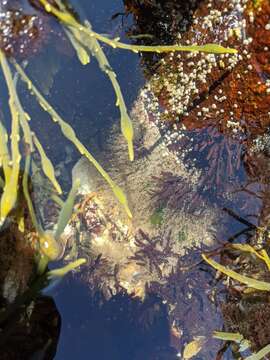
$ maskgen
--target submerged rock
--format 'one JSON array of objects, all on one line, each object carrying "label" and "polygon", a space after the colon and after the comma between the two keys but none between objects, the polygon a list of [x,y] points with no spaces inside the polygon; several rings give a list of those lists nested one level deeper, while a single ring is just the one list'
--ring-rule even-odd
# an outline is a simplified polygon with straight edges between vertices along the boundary
[{"label": "submerged rock", "polygon": [[251,1],[241,1],[232,3],[228,1],[201,1],[195,11],[188,31],[175,35],[175,40],[184,45],[195,44],[217,43],[237,49],[238,53],[234,55],[225,54],[221,55],[194,53],[172,53],[163,57],[155,67],[155,72],[147,84],[143,93],[146,108],[149,115],[159,128],[169,149],[191,167],[195,165],[201,169],[200,182],[201,193],[221,195],[227,190],[240,183],[249,164],[245,154],[253,145],[257,138],[268,132],[270,122],[269,112],[270,100],[269,79],[270,75],[269,68],[270,55],[269,46],[269,32],[270,10],[268,1],[261,1],[258,7]]},{"label": "submerged rock", "polygon": [[[8,218],[0,230],[0,337],[1,359],[6,360],[28,359],[34,357],[45,359],[52,359],[55,355],[61,325],[60,316],[56,308],[54,301],[50,298],[37,295],[33,289],[37,268],[36,257],[39,244],[37,232],[33,225],[29,210],[21,188],[22,175],[19,184],[19,195],[16,206],[10,214]],[[35,299],[30,296],[35,294]]]},{"label": "submerged rock", "polygon": [[[231,230],[232,219],[239,221],[238,213],[250,214],[251,208],[256,214],[255,222],[259,222],[262,213],[269,209],[257,195],[263,181],[257,172],[252,179],[248,163],[248,155],[259,137],[267,133],[269,125],[269,70],[268,27],[270,11],[268,2],[262,0],[260,8],[253,6],[253,2],[243,1],[236,2],[200,1],[187,31],[178,38],[181,44],[217,42],[225,46],[237,47],[237,55],[214,55],[194,53],[172,53],[161,59],[157,70],[140,93],[132,111],[135,130],[135,162],[128,163],[124,142],[115,129],[106,134],[105,148],[99,160],[107,163],[111,177],[124,189],[134,218],[129,220],[107,186],[85,159],[81,159],[73,169],[73,178],[81,180],[81,197],[77,205],[77,212],[64,234],[71,240],[72,246],[66,253],[66,258],[88,256],[88,265],[79,277],[94,291],[101,290],[107,298],[125,292],[142,300],[152,293],[157,294],[167,306],[173,344],[179,349],[189,342],[201,336],[207,340],[199,356],[207,359],[214,358],[219,346],[212,338],[212,331],[221,328],[222,311],[219,307],[219,288],[213,289],[211,282],[213,276],[206,271],[202,271],[199,257],[202,250],[216,247],[228,237],[232,241],[240,235],[222,233],[225,218]],[[255,195],[243,188],[250,186],[250,179],[256,191]],[[236,208],[236,215],[225,207]],[[242,236],[251,236],[243,232]]]},{"label": "submerged rock", "polygon": [[[109,299],[118,294],[124,292],[143,301],[153,293],[160,297],[168,309],[173,341],[178,342],[177,348],[181,347],[179,341],[180,334],[184,333],[183,342],[190,337],[203,336],[207,337],[215,329],[220,318],[215,316],[216,309],[206,295],[211,289],[208,284],[209,276],[201,273],[194,262],[201,262],[197,257],[203,248],[213,248],[216,244],[217,227],[219,210],[199,197],[196,201],[197,213],[186,212],[186,207],[176,209],[168,204],[158,204],[153,187],[154,178],[161,178],[166,171],[182,181],[191,199],[196,193],[196,183],[198,176],[196,169],[192,171],[186,169],[184,164],[177,161],[173,153],[169,152],[156,125],[150,121],[141,98],[139,98],[132,110],[136,136],[135,143],[135,159],[132,163],[128,161],[125,144],[118,131],[113,129],[107,137],[106,148],[101,156],[110,166],[110,174],[127,194],[133,218],[129,219],[106,184],[92,166],[83,157],[75,166],[72,173],[74,181],[80,178],[80,196],[73,219],[65,230],[66,242],[72,246],[66,249],[66,260],[78,257],[88,257],[88,263],[77,276],[95,293],[99,290]],[[197,322],[196,328],[183,322],[183,316],[191,305]],[[212,313],[213,321],[206,330],[204,327],[205,317]],[[206,312],[198,312],[202,304]],[[193,263],[195,267],[193,272],[189,272]],[[198,280],[201,286],[194,286]],[[186,288],[187,283],[191,284]]]}]

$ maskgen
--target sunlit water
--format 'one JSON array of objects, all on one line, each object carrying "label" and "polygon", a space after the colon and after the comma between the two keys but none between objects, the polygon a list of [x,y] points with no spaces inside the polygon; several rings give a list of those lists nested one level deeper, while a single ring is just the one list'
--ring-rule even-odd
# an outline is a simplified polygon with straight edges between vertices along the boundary
[{"label": "sunlit water", "polygon": [[[168,310],[162,295],[166,290],[153,291],[144,304],[126,295],[117,295],[108,301],[98,292],[94,297],[86,286],[69,275],[61,284],[47,290],[47,294],[52,296],[61,317],[61,330],[55,359],[64,360],[79,358],[125,360],[177,359],[179,346],[173,347],[174,341],[171,332]],[[51,89],[50,96],[52,102],[73,125],[80,139],[97,155],[104,147],[104,128],[112,126],[119,118],[111,85],[98,68],[94,58],[89,66],[83,69],[74,58],[68,58],[61,65],[54,79],[56,86]],[[120,82],[129,111],[140,89],[144,83],[139,55],[108,48],[106,52]],[[111,36],[122,35],[131,22],[130,18],[123,18],[124,28],[120,16],[111,21],[112,14],[124,11],[122,1],[113,2],[105,0],[89,4],[86,0],[74,5],[82,15],[91,20],[94,29]],[[209,304],[203,294],[202,299],[193,301],[190,306],[186,303],[183,311],[188,313],[179,314],[177,321],[183,321],[183,327],[188,327],[192,335],[192,326],[201,326],[209,315],[209,329],[222,329],[223,321],[219,308]],[[198,282],[202,281],[202,294],[205,287],[208,297],[213,283],[212,275],[201,276],[200,272],[208,271],[205,266],[201,266],[185,281],[179,277],[179,288],[174,284],[165,297],[175,296],[176,301],[181,302],[181,291],[187,291],[183,286],[198,286],[198,299],[200,296],[200,287]],[[228,208],[240,216],[245,214],[245,200],[240,197],[237,203],[229,197],[225,198],[217,194],[219,190],[211,187],[207,189],[201,189],[200,193],[206,201],[216,203],[217,209]],[[219,241],[223,242],[236,234],[243,229],[243,224],[225,212],[220,224]],[[66,152],[63,145],[59,147],[57,133],[48,127],[48,150],[57,162],[65,160]],[[197,166],[203,170],[207,165],[206,156],[202,150],[195,149],[188,156],[197,158]],[[77,152],[72,152],[72,160],[67,166],[67,174],[66,183],[70,184],[69,172],[78,158]],[[216,341],[207,345],[212,347],[207,356],[216,356],[220,344]],[[236,176],[241,184],[246,182],[246,173],[241,166]],[[231,359],[232,355],[229,350],[223,355],[223,359]],[[181,345],[186,344],[192,338],[182,338]],[[222,291],[217,302],[224,302]],[[196,138],[192,130],[187,137]],[[199,355],[194,358],[199,360],[204,358]],[[203,134],[196,142],[203,141]],[[61,145],[67,143],[61,137]],[[43,126],[40,122],[39,128],[42,132]],[[51,143],[52,135],[56,145]],[[222,141],[217,136],[216,143]],[[224,163],[228,155],[224,154]],[[191,285],[192,276],[195,284]],[[172,295],[173,286],[176,294]],[[191,261],[199,260],[191,257]],[[151,316],[155,310],[157,315]],[[226,179],[220,179],[221,183]]]},{"label": "sunlit water", "polygon": [[[193,329],[197,327],[221,330],[223,326],[222,314],[219,305],[226,300],[221,288],[217,303],[210,303],[212,285],[217,285],[212,273],[204,263],[192,268],[189,276],[178,274],[176,278],[172,278],[172,283],[162,287],[154,283],[144,303],[120,293],[107,301],[99,291],[93,296],[87,285],[70,274],[59,283],[44,290],[44,294],[53,298],[61,319],[61,326],[55,359],[60,360],[79,359],[110,360],[167,360],[180,358],[179,349],[192,340]],[[31,65],[32,79],[40,84],[46,83],[46,71],[40,71],[42,64],[50,70],[54,67],[53,76],[54,85],[49,87],[48,98],[55,107],[74,128],[79,138],[97,158],[105,147],[104,129],[110,129],[119,119],[119,114],[115,104],[115,97],[110,83],[99,69],[95,59],[91,59],[90,65],[84,68],[79,64],[72,51],[63,44],[56,47],[56,51],[50,44],[35,62]],[[261,209],[261,201],[252,197],[248,204],[244,195],[223,197],[222,190],[212,187],[210,178],[209,183],[198,189],[199,203],[214,204],[216,210],[224,215],[219,219],[216,246],[230,240],[244,228],[243,223],[229,212],[245,217],[250,215],[247,211],[254,208],[254,224]],[[22,88],[18,89],[24,96],[24,101],[28,104],[30,113],[34,114],[31,126],[41,137],[48,154],[56,164],[63,164],[61,170],[62,181],[65,189],[69,189],[71,182],[71,170],[80,156],[61,135],[58,129],[34,103],[32,97]],[[80,15],[90,20],[95,31],[113,36],[124,35],[133,19],[119,16],[112,20],[114,14],[124,12],[122,1],[99,0],[91,3],[87,0],[73,2]],[[131,109],[144,82],[139,55],[110,48],[104,48],[107,55],[120,83],[128,109]],[[193,156],[197,159],[196,166],[203,170],[209,163],[208,152],[200,148],[200,141],[207,144],[208,128],[206,134],[200,133],[197,139],[197,148],[192,144],[180,144],[180,150],[189,147],[193,149],[186,158],[187,164]],[[173,336],[173,325],[170,321],[167,300],[174,300],[180,309],[177,314],[177,324],[189,329],[189,337]],[[245,184],[249,178],[242,162],[235,175],[240,184]],[[220,342],[214,341],[208,344],[211,359],[215,359],[220,348]],[[199,251],[189,256],[188,261],[195,264],[200,262]],[[196,129],[186,133],[188,139],[197,138]],[[229,349],[221,358],[229,360],[233,358]],[[193,289],[193,300],[189,303],[187,299],[189,289]],[[192,202],[193,198],[188,191],[185,195],[188,202]],[[217,134],[215,142],[220,145],[223,139]],[[194,360],[211,360],[197,355]],[[219,157],[226,162],[228,154],[223,154]],[[245,240],[248,235],[244,233],[238,240]],[[255,185],[254,192],[258,191],[259,185]],[[53,59],[51,67],[46,63]],[[226,182],[223,177],[219,183]],[[110,164],[103,163],[105,168]],[[70,159],[66,162],[67,154]],[[230,209],[223,212],[223,208]]]}]

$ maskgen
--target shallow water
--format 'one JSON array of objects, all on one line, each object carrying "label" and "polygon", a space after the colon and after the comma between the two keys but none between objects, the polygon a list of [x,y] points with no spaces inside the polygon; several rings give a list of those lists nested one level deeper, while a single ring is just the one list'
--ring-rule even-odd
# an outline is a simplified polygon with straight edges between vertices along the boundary
[{"label": "shallow water", "polygon": [[[75,129],[78,137],[126,191],[134,214],[134,228],[143,228],[141,247],[147,255],[144,234],[154,225],[157,232],[165,229],[164,238],[168,237],[168,246],[157,241],[157,247],[150,247],[164,266],[155,277],[151,278],[146,288],[144,301],[126,294],[116,280],[109,296],[103,291],[94,291],[91,282],[91,276],[95,268],[82,269],[82,274],[70,274],[60,282],[45,289],[42,294],[53,298],[58,314],[54,319],[60,335],[50,339],[55,343],[55,354],[42,357],[46,350],[43,343],[40,354],[34,354],[33,359],[39,358],[65,360],[77,358],[124,360],[166,360],[183,358],[183,350],[187,344],[201,336],[203,340],[202,350],[191,358],[196,360],[235,359],[231,349],[222,349],[222,342],[210,338],[214,330],[224,330],[224,315],[222,308],[236,293],[229,293],[225,285],[215,277],[215,272],[201,261],[201,251],[212,251],[229,242],[246,242],[255,238],[254,226],[268,226],[269,206],[267,200],[269,179],[265,174],[269,157],[245,159],[246,143],[229,136],[209,121],[204,128],[195,121],[186,119],[186,129],[180,129],[183,138],[171,141],[173,133],[171,125],[161,126],[155,118],[154,109],[151,120],[160,131],[163,137],[149,146],[154,151],[159,148],[159,142],[177,156],[171,160],[158,158],[159,152],[153,157],[139,145],[146,145],[136,138],[136,153],[141,161],[134,165],[128,165],[117,137],[119,117],[111,84],[99,69],[95,59],[85,68],[79,64],[72,49],[64,42],[55,45],[53,36],[42,52],[29,64],[29,73],[32,79],[48,93],[48,99],[56,109]],[[63,187],[67,192],[72,183],[71,170],[80,157],[49,118],[39,107],[20,83],[18,89],[32,117],[31,126],[41,138],[47,153],[58,167]],[[88,0],[72,1],[79,15],[90,20],[95,30],[113,37],[120,36],[126,41],[125,33],[132,24],[132,17],[119,16],[112,20],[113,15],[124,12],[122,1],[101,0],[90,4]],[[146,85],[140,55],[104,47],[106,53],[121,85],[128,110],[132,110],[141,88]],[[170,109],[161,91],[158,105],[163,114],[170,113]],[[144,204],[149,201],[151,191],[155,193],[155,213]],[[172,260],[178,255],[178,259],[165,279],[160,279]],[[148,268],[155,273],[160,263],[151,262],[151,251]],[[97,180],[95,184],[107,196],[108,189]],[[151,100],[150,107],[146,108],[151,119]],[[54,24],[53,31],[57,31],[58,25]],[[162,66],[157,68],[157,73],[162,71]],[[180,244],[176,252],[176,241]],[[199,99],[199,105],[206,99]],[[136,120],[141,118],[136,112]],[[137,262],[142,261],[138,254]],[[194,243],[189,244],[190,237]]]},{"label": "shallow water", "polygon": [[[138,300],[120,294],[107,301],[99,292],[93,297],[85,284],[76,282],[70,275],[56,288],[49,292],[53,297],[61,317],[61,331],[55,359],[91,358],[96,359],[175,359],[179,357],[177,349],[172,346],[167,306],[162,303],[160,296],[150,295],[145,304],[141,304]],[[98,157],[98,151],[103,149],[104,138],[102,134],[104,127],[109,126],[118,119],[118,112],[114,105],[114,96],[110,85],[98,68],[94,59],[86,71],[73,63],[63,67],[55,79],[66,89],[72,88],[72,92],[52,92],[51,96],[55,104],[68,116],[72,114],[71,118],[81,140],[86,143],[90,140]],[[106,52],[117,75],[123,91],[128,108],[131,109],[132,104],[144,82],[141,72],[139,57],[131,53],[107,48]],[[82,12],[87,18],[91,19],[93,27],[102,33],[120,35],[130,23],[130,17],[122,19],[126,27],[122,28],[121,16],[113,21],[109,20],[113,14],[124,11],[121,1],[112,3],[106,0],[91,6],[85,1],[80,2]],[[231,224],[230,228],[233,234],[237,231],[237,224]],[[156,319],[147,321],[153,311],[156,312]],[[94,124],[94,141],[89,122]],[[138,316],[141,320],[137,321]]]}]

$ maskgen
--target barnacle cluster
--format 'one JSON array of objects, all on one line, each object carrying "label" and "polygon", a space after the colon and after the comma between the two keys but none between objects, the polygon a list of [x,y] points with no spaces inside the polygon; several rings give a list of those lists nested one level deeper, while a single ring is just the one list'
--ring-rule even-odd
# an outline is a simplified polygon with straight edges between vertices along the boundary
[{"label": "barnacle cluster", "polygon": [[[45,14],[39,13],[35,7],[29,6],[27,0],[22,1],[10,0],[12,1],[1,0],[0,5],[0,14],[1,18],[0,27],[0,49],[8,56],[14,56],[22,58],[38,52],[48,36],[50,18]],[[25,11],[26,5],[27,7],[27,11]]]},{"label": "barnacle cluster", "polygon": [[243,169],[246,165],[244,154],[253,144],[257,137],[263,135],[269,127],[269,109],[270,101],[269,78],[269,62],[270,58],[269,43],[269,25],[270,13],[269,2],[263,1],[255,6],[253,2],[244,1],[220,2],[204,1],[193,14],[193,20],[189,29],[178,37],[182,44],[216,42],[229,46],[233,45],[239,52],[230,56],[226,54],[178,53],[171,53],[162,58],[156,67],[156,72],[151,78],[141,95],[151,118],[160,129],[169,147],[180,159],[184,159],[191,167],[199,164],[203,164],[201,179],[202,189],[208,189],[209,187],[220,188],[220,179],[225,177],[225,186],[234,182],[243,175]]}]

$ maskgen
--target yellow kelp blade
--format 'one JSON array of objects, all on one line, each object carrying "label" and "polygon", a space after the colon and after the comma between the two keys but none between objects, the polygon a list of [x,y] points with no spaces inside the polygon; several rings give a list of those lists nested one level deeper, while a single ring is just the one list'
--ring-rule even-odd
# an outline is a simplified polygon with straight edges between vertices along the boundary
[{"label": "yellow kelp blade", "polygon": [[55,234],[51,231],[44,231],[40,233],[39,234],[39,249],[42,255],[46,257],[48,261],[54,261],[60,258],[63,248],[62,249],[62,244],[55,238]]},{"label": "yellow kelp blade", "polygon": [[258,280],[244,276],[236,272],[225,267],[211,259],[205,256],[205,254],[202,254],[203,259],[210,265],[217,270],[231,278],[237,281],[257,290],[264,291],[270,291],[270,283]]},{"label": "yellow kelp blade", "polygon": [[20,168],[20,163],[21,157],[19,149],[19,142],[20,138],[19,127],[19,123],[20,109],[18,105],[18,100],[16,90],[14,86],[11,72],[4,53],[0,50],[0,61],[5,80],[8,88],[9,96],[9,105],[11,116],[12,125],[11,126],[11,156],[12,166],[10,175],[8,179],[5,179],[5,184],[2,195],[0,203],[0,222],[3,223],[10,212],[14,207],[16,203],[17,199],[18,183]]},{"label": "yellow kelp blade", "polygon": [[[110,39],[93,31],[89,22],[86,22],[85,25],[80,24],[66,9],[65,6],[61,0],[56,0],[60,10],[50,4],[49,4],[47,0],[40,0],[46,11],[50,12],[69,27],[70,32],[74,36],[69,36],[73,45],[77,52],[78,56],[82,63],[88,63],[84,48],[86,44],[92,55],[96,57],[100,67],[108,76],[114,88],[116,94],[117,100],[116,102],[120,108],[121,120],[121,128],[123,135],[127,141],[129,157],[132,162],[134,158],[133,141],[133,132],[132,123],[127,113],[125,104],[116,76],[109,63],[98,41],[99,40],[114,48],[119,48],[136,52],[155,52],[159,53],[163,52],[182,51],[197,51],[209,53],[223,54],[224,53],[237,53],[236,49],[226,48],[217,44],[196,45],[184,46],[179,45],[165,46],[146,46],[126,44],[120,42],[116,39]],[[77,46],[82,43],[84,46],[83,46]]]},{"label": "yellow kelp blade", "polygon": [[265,249],[264,249],[260,251],[260,254],[262,259],[265,263],[269,271],[270,271],[270,259],[268,254]]},{"label": "yellow kelp blade", "polygon": [[255,248],[248,244],[231,244],[231,247],[234,249],[250,253],[255,255],[260,259],[264,261],[269,271],[270,271],[270,259],[265,249],[260,250],[256,250]]},{"label": "yellow kelp blade", "polygon": [[213,332],[213,338],[214,338],[225,341],[231,341],[235,342],[239,344],[239,351],[241,352],[245,351],[250,348],[251,345],[249,341],[247,340],[239,333],[225,332],[220,332],[217,331]]},{"label": "yellow kelp blade", "polygon": [[6,130],[4,126],[0,120],[0,161],[3,168],[4,176],[6,181],[9,181],[11,172],[10,161],[11,161],[9,152],[8,147],[8,135]]},{"label": "yellow kelp blade", "polygon": [[227,341],[241,342],[245,338],[240,333],[224,332],[214,331],[213,333],[213,337],[220,340]]},{"label": "yellow kelp blade", "polygon": [[218,54],[226,54],[224,53],[232,54],[236,54],[237,50],[232,48],[228,48],[217,44],[193,45],[156,45],[152,46],[142,45],[136,45],[126,44],[114,39],[110,39],[96,32],[92,32],[91,36],[94,36],[98,40],[105,43],[111,47],[116,48],[133,51],[134,52],[154,52],[158,53],[171,52],[179,52],[177,51],[186,52],[200,52]]},{"label": "yellow kelp blade", "polygon": [[71,218],[73,212],[74,204],[77,192],[80,184],[80,180],[77,180],[73,185],[70,191],[66,200],[63,205],[59,215],[59,219],[58,220],[55,235],[56,242],[59,239],[65,228]]},{"label": "yellow kelp blade", "polygon": [[258,352],[251,355],[244,359],[247,360],[260,360],[266,358],[264,357],[270,353],[270,344],[269,344],[263,348]]},{"label": "yellow kelp blade", "polygon": [[185,346],[183,353],[183,360],[187,360],[191,359],[197,355],[201,350],[203,346],[206,341],[206,338],[203,336],[197,336],[190,342]]},{"label": "yellow kelp blade", "polygon": [[71,126],[60,117],[60,116],[53,108],[39,91],[33,84],[19,64],[14,61],[14,65],[16,68],[22,79],[27,85],[32,94],[37,98],[37,100],[43,109],[50,115],[54,122],[58,123],[62,132],[65,136],[68,139],[75,145],[79,152],[87,158],[95,167],[111,187],[116,197],[119,201],[124,207],[129,217],[132,217],[128,204],[127,199],[124,193],[119,186],[116,185],[109,175],[95,159],[77,137],[75,132]]},{"label": "yellow kelp blade", "polygon": [[61,194],[62,192],[61,188],[55,176],[54,168],[51,161],[50,160],[47,156],[41,144],[35,134],[33,134],[33,137],[34,143],[40,155],[41,161],[41,165],[44,173],[53,185],[58,193]]},{"label": "yellow kelp blade", "polygon": [[61,21],[69,25],[75,25],[75,27],[78,23],[75,19],[72,14],[70,14],[67,12],[63,12],[59,10],[48,2],[47,0],[39,0],[40,4],[42,4],[47,12],[50,13],[51,13]]},{"label": "yellow kelp blade", "polygon": [[89,54],[84,47],[78,40],[79,36],[77,35],[74,36],[73,33],[76,34],[77,34],[78,30],[77,29],[73,29],[72,33],[68,28],[65,28],[63,27],[72,45],[76,52],[78,58],[82,65],[86,65],[90,63],[90,58]]},{"label": "yellow kelp blade", "polygon": [[43,230],[37,219],[32,201],[30,196],[28,184],[29,176],[31,161],[31,157],[28,153],[25,158],[25,166],[23,176],[23,192],[27,205],[30,216],[34,227],[38,234],[44,233],[43,232]]},{"label": "yellow kelp blade", "polygon": [[[19,122],[22,129],[25,143],[29,146],[29,149],[31,153],[33,150],[33,144],[31,131],[30,127],[28,123],[30,121],[30,117],[24,110],[21,104],[19,97],[17,97],[17,105],[19,112]],[[18,74],[15,74],[13,81],[14,87],[16,89],[18,77]]]},{"label": "yellow kelp blade", "polygon": [[39,256],[38,269],[38,273],[43,273],[47,266],[48,262],[57,259],[61,250],[60,246],[54,237],[53,233],[44,231],[41,225],[38,221],[35,212],[34,207],[30,195],[28,185],[29,173],[30,169],[31,159],[30,155],[28,154],[25,159],[25,167],[23,177],[23,192],[27,203],[28,209],[32,222],[37,233],[39,238],[39,249],[40,251]]},{"label": "yellow kelp blade", "polygon": [[[86,65],[90,63],[90,56],[84,45],[79,39],[80,39],[79,35],[79,31],[78,29],[73,27],[72,31],[67,27],[63,27],[65,32],[67,35],[71,43],[77,54],[77,56],[82,65]],[[66,11],[66,7],[64,3],[63,4],[61,0],[55,0],[56,3],[63,15],[68,15],[66,16],[72,15]],[[58,15],[60,15],[61,16],[62,15],[58,13]],[[53,15],[57,16],[56,14]]]},{"label": "yellow kelp blade", "polygon": [[[215,53],[219,54],[228,53],[237,53],[237,50],[230,48],[226,48],[222,46],[217,44],[195,45],[185,45],[187,46],[180,45],[154,46],[136,45],[126,44],[121,42],[116,39],[110,39],[105,36],[95,32],[86,28],[77,21],[69,12],[65,11],[61,11],[56,8],[50,4],[47,0],[39,0],[44,7],[46,11],[51,13],[68,26],[72,26],[78,28],[82,32],[86,32],[89,36],[94,37],[98,40],[105,43],[110,46],[114,48],[119,48],[121,49],[139,52],[162,52],[185,51],[197,51],[209,53]],[[61,3],[63,1],[57,1]]]},{"label": "yellow kelp blade", "polygon": [[20,167],[20,161],[21,157],[18,146],[19,128],[18,114],[12,110],[12,130],[11,134],[12,162],[12,166],[10,175],[9,179],[5,180],[5,184],[2,195],[0,205],[0,222],[3,223],[10,212],[15,206],[17,199],[18,183]]},{"label": "yellow kelp blade", "polygon": [[[98,63],[100,68],[108,77],[111,82],[116,96],[116,106],[118,106],[120,111],[120,116],[121,130],[123,135],[127,142],[128,146],[129,160],[134,161],[133,139],[133,129],[132,122],[128,114],[127,110],[120,86],[117,80],[117,76],[110,65],[108,60],[102,48],[96,38],[82,32],[78,29],[70,26],[69,29],[73,35],[77,42],[84,44],[96,59]],[[91,31],[91,24],[87,21],[85,27]]]},{"label": "yellow kelp blade", "polygon": [[72,262],[65,266],[59,269],[50,270],[47,274],[47,276],[49,279],[60,278],[64,276],[69,272],[77,268],[85,263],[86,263],[86,259],[82,258],[81,258],[77,260],[73,262]]},{"label": "yellow kelp blade", "polygon": [[134,134],[132,122],[126,111],[124,114],[121,114],[121,129],[122,133],[125,138],[127,142],[128,148],[129,157],[130,161],[133,161],[134,159],[134,153],[133,140]]}]

